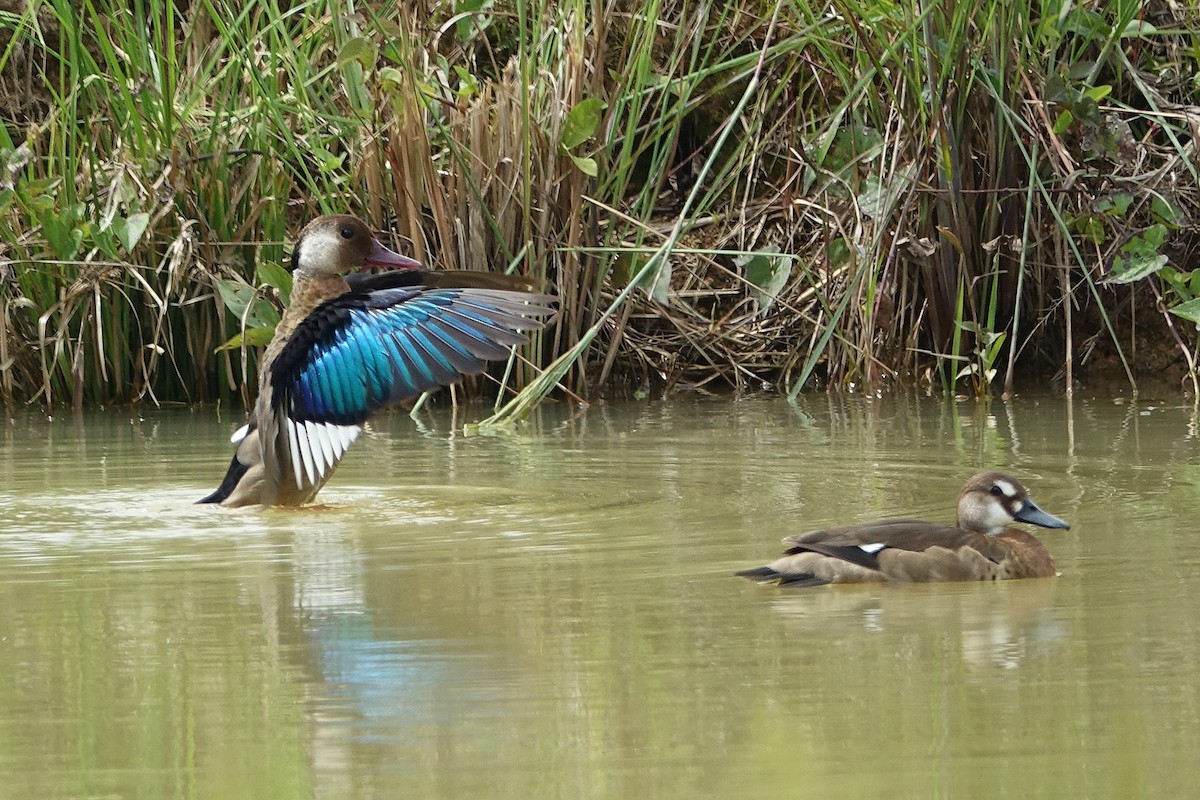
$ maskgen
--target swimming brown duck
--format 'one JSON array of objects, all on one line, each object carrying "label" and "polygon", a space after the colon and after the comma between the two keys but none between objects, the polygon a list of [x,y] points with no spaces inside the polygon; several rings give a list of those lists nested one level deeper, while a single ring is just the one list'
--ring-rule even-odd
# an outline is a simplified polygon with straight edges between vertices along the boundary
[{"label": "swimming brown duck", "polygon": [[964,485],[958,499],[956,525],[952,527],[919,520],[903,519],[878,521],[832,528],[787,537],[782,541],[789,546],[782,557],[766,566],[736,573],[754,581],[797,587],[817,586],[834,583],[961,581],[1054,577],[1056,571],[1052,555],[1037,538],[1022,530],[1008,527],[1014,520],[1047,528],[1068,529],[1069,523],[1042,510],[1030,497],[1019,480],[1000,472],[986,472],[973,475]]},{"label": "swimming brown duck", "polygon": [[[333,215],[316,218],[303,229],[292,252],[293,285],[291,299],[260,364],[260,393],[247,424],[234,435],[235,453],[220,488],[198,502],[229,506],[276,505],[293,506],[311,502],[362,430],[368,416],[382,407],[483,371],[486,361],[507,358],[511,346],[526,342],[525,332],[539,328],[553,312],[551,297],[537,292],[523,279],[491,273],[423,270],[418,262],[395,253],[379,242],[365,223],[353,216]],[[376,275],[354,275],[348,284],[345,273],[361,267],[385,267],[395,270]]]}]

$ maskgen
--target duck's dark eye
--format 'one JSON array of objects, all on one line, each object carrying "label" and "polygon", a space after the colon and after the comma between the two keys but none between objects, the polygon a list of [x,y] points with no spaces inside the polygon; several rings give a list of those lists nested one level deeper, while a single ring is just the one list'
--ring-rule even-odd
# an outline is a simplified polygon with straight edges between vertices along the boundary
[{"label": "duck's dark eye", "polygon": [[348,240],[354,237],[354,229],[348,226],[344,227],[340,230],[340,234],[343,238]]},{"label": "duck's dark eye", "polygon": [[993,485],[990,490],[990,494],[994,495],[999,497],[1004,495],[1003,489],[998,485]]}]

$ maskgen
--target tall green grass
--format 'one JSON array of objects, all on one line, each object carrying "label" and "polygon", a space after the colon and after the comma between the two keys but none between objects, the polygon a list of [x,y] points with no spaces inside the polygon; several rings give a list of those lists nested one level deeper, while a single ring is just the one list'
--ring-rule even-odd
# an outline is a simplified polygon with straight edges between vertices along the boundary
[{"label": "tall green grass", "polygon": [[[292,4],[11,0],[0,7],[0,312],[0,389],[8,403],[247,400],[254,394],[255,350],[288,289],[279,267],[288,237],[314,214],[349,210],[409,241],[413,254],[436,267],[517,270],[545,281],[561,298],[558,324],[535,339],[513,373],[522,393],[500,418],[520,414],[557,385],[583,398],[611,391],[712,387],[881,387],[906,379],[938,391],[986,392],[1002,375],[1009,390],[1022,373],[1069,369],[1102,341],[1119,359],[1132,334],[1120,284],[1152,285],[1180,322],[1200,317],[1186,261],[1197,183],[1191,155],[1198,45],[1196,12],[1134,2],[1050,3],[705,2],[304,2]],[[1194,364],[1194,335],[1177,327],[1179,345]],[[245,330],[240,347],[217,349]]]}]

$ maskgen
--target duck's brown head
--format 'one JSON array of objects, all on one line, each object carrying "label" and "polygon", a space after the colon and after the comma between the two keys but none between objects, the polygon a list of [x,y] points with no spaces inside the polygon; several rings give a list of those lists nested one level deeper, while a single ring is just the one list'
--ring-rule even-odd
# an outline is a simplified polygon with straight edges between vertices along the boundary
[{"label": "duck's brown head", "polygon": [[349,215],[326,215],[314,219],[305,226],[294,245],[291,260],[292,269],[298,276],[315,277],[341,274],[363,267],[383,267],[403,269],[418,269],[423,266],[418,262],[394,252],[378,241],[364,221]]},{"label": "duck's brown head", "polygon": [[1008,525],[1015,521],[1024,522],[1047,528],[1069,529],[1070,525],[1066,521],[1042,510],[1029,496],[1024,486],[1015,478],[999,471],[974,474],[965,484],[959,497],[957,509],[957,523],[959,528],[991,535],[1002,533]]}]

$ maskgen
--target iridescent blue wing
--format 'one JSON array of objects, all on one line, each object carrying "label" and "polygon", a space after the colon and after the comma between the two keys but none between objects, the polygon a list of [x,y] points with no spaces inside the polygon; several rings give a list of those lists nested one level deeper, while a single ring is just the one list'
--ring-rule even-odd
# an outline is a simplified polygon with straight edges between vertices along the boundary
[{"label": "iridescent blue wing", "polygon": [[272,406],[280,423],[277,436],[286,438],[286,451],[298,489],[321,484],[357,437],[367,416],[384,406],[460,380],[464,376],[483,371],[486,361],[507,358],[511,346],[526,342],[523,332],[539,328],[553,311],[547,295],[493,289],[404,287],[351,292],[323,303],[301,323],[270,368]]}]

